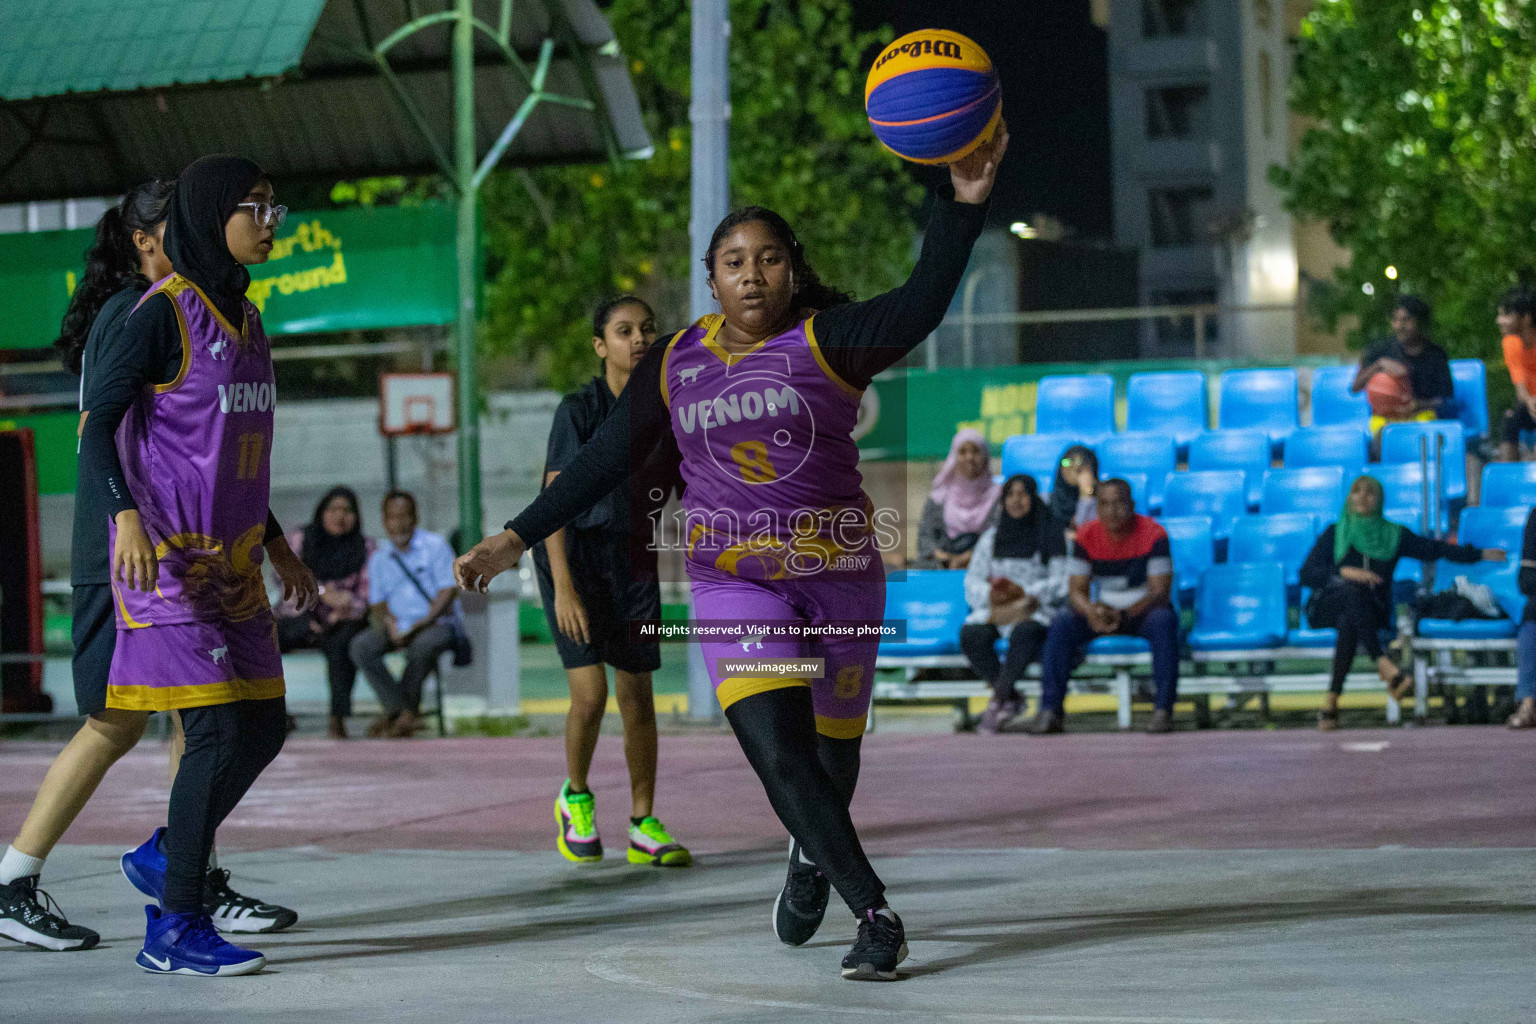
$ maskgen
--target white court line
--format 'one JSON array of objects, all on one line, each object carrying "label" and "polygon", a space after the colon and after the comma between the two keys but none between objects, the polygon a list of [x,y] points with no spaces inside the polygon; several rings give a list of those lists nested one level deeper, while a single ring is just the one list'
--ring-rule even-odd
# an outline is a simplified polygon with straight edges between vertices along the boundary
[{"label": "white court line", "polygon": [[1355,752],[1374,753],[1379,752],[1389,747],[1389,741],[1370,741],[1366,742],[1345,742],[1340,744],[1340,749],[1347,752]]},{"label": "white court line", "polygon": [[1271,1017],[1254,1020],[1222,1018],[1061,1015],[999,1014],[937,1011],[920,1007],[905,1009],[874,1007],[851,1007],[787,1000],[760,999],[705,992],[653,981],[636,976],[618,965],[628,951],[639,949],[654,951],[654,947],[631,945],[590,957],[585,966],[589,973],[615,984],[638,987],[671,996],[739,1005],[890,1018],[920,1016],[933,1020],[993,1022],[1008,1024],[1332,1024],[1324,1020],[1282,1020]]}]

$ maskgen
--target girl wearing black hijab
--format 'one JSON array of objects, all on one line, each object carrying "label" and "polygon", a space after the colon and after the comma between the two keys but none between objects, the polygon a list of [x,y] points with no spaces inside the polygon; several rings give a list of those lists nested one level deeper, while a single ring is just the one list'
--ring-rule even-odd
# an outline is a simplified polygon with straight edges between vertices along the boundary
[{"label": "girl wearing black hijab", "polygon": [[284,651],[308,647],[318,648],[326,658],[330,696],[329,736],[334,739],[347,739],[345,719],[352,714],[351,696],[358,669],[347,648],[353,638],[368,627],[368,560],[374,549],[373,541],[363,535],[357,495],[349,488],[337,485],[322,497],[308,526],[289,535],[288,544],[313,573],[320,587],[319,600],[308,612],[300,612],[290,601],[275,610],[280,648]]},{"label": "girl wearing black hijab", "polygon": [[[993,688],[993,696],[978,725],[978,733],[996,733],[1024,711],[1023,700],[1015,693],[1014,686],[1041,653],[1050,623],[1064,605],[1068,588],[1064,525],[1039,498],[1036,480],[1026,473],[1010,477],[1003,486],[1000,517],[996,526],[985,531],[977,542],[965,579],[966,598],[972,610],[960,633],[960,644],[975,671]],[[1000,635],[1008,640],[1007,656],[1000,665],[995,646]]]},{"label": "girl wearing black hijab", "polygon": [[[227,872],[209,868],[216,829],[283,745],[286,718],[280,658],[259,577],[259,552],[251,550],[259,539],[289,598],[303,610],[315,599],[315,579],[290,549],[269,510],[265,527],[236,496],[266,493],[270,467],[271,355],[255,307],[243,298],[250,279],[243,265],[265,262],[283,213],[261,168],[247,159],[219,156],[198,159],[180,174],[164,237],[173,273],[140,303],[122,328],[121,348],[132,355],[101,378],[81,436],[80,471],[98,481],[116,529],[111,574],[120,617],[107,706],[179,711],[186,746],[171,793],[167,827],[122,857],[125,876],[160,905],[147,907],[147,940],[135,961],[148,972],[213,976],[250,973],[264,966],[265,957],[222,940],[215,930],[273,930],[293,924],[297,915],[280,907],[231,900]],[[230,524],[255,519],[249,534],[225,538]]]}]

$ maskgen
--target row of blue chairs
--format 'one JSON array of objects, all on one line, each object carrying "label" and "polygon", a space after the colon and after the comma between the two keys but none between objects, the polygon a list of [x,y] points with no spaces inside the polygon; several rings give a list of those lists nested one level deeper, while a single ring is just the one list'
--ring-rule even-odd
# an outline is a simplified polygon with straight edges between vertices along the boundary
[{"label": "row of blue chairs", "polygon": [[[1276,449],[1300,427],[1298,374],[1294,368],[1229,369],[1221,374],[1217,386],[1217,428],[1262,430]],[[1206,375],[1199,371],[1133,373],[1126,390],[1126,431],[1164,434],[1173,437],[1181,452],[1209,427]],[[1114,379],[1106,374],[1044,376],[1039,382],[1036,396],[1035,434],[1059,433],[1096,441],[1115,433]],[[1357,370],[1354,366],[1323,366],[1313,370],[1311,392],[1312,426],[1340,425],[1364,428],[1371,414],[1365,395],[1348,391]],[[1451,360],[1459,419],[1468,437],[1479,439],[1489,435],[1486,368],[1481,360]]]}]

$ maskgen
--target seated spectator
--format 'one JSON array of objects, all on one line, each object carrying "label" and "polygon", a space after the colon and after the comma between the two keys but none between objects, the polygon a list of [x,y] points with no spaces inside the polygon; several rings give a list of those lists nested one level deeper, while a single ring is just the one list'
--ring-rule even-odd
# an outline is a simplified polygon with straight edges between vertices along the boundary
[{"label": "seated spectator", "polygon": [[[1013,688],[1043,648],[1048,626],[1062,607],[1067,587],[1064,528],[1039,498],[1037,482],[1027,474],[1017,474],[1004,482],[999,523],[983,533],[973,550],[964,586],[971,611],[960,633],[960,645],[974,670],[991,686],[994,694],[977,727],[979,733],[994,735],[1022,713],[1024,704]],[[1000,635],[1008,640],[1007,656],[1000,665],[995,646]]]},{"label": "seated spectator", "polygon": [[[1522,617],[1517,636],[1517,681],[1516,692],[1517,708],[1508,721],[1509,728],[1525,729],[1536,727],[1536,600],[1528,600]],[[1525,526],[1518,577],[1519,592],[1536,599],[1536,509],[1532,510]]]},{"label": "seated spectator", "polygon": [[1426,561],[1441,559],[1462,563],[1504,560],[1503,551],[1455,545],[1421,537],[1382,516],[1384,493],[1380,482],[1368,475],[1355,479],[1337,523],[1329,526],[1317,539],[1300,570],[1300,583],[1313,591],[1306,607],[1308,622],[1314,628],[1337,629],[1330,688],[1318,717],[1318,729],[1329,732],[1337,728],[1337,706],[1349,670],[1360,647],[1376,662],[1377,672],[1394,698],[1400,699],[1413,689],[1413,679],[1385,654],[1378,634],[1392,625],[1392,581],[1398,558],[1408,557]]},{"label": "seated spectator", "polygon": [[[384,715],[370,726],[369,736],[410,737],[421,727],[420,705],[424,680],[436,665],[440,655],[454,645],[457,615],[456,588],[452,571],[454,553],[442,536],[418,528],[416,500],[409,492],[393,491],[383,498],[383,520],[388,539],[373,554],[368,563],[369,597],[375,624],[357,635],[349,647],[353,659],[365,674],[383,706]],[[408,658],[401,678],[396,681],[383,661],[386,652],[404,649]]]},{"label": "seated spectator", "polygon": [[357,497],[351,489],[338,485],[321,498],[310,523],[287,538],[291,548],[311,570],[320,586],[318,602],[309,611],[300,613],[290,600],[275,609],[280,649],[285,653],[298,648],[318,648],[326,658],[330,700],[329,735],[336,739],[347,739],[345,721],[352,713],[352,694],[357,668],[349,652],[350,642],[368,626],[369,575],[366,567],[376,545],[363,535]]},{"label": "seated spectator", "polygon": [[988,449],[984,436],[976,429],[966,428],[956,433],[948,455],[934,480],[918,526],[918,568],[966,569],[981,532],[996,521],[999,488],[990,475]]},{"label": "seated spectator", "polygon": [[1050,502],[1051,513],[1071,532],[1098,518],[1095,495],[1098,484],[1098,466],[1096,452],[1084,445],[1073,445],[1064,452],[1056,471]]},{"label": "seated spectator", "polygon": [[[1042,655],[1042,696],[1040,712],[1028,731],[1035,734],[1064,732],[1064,702],[1072,669],[1080,662],[1086,645],[1095,637],[1115,634],[1141,636],[1150,644],[1155,688],[1155,712],[1147,732],[1170,732],[1179,671],[1179,620],[1170,600],[1173,568],[1168,538],[1162,527],[1150,518],[1136,513],[1128,482],[1112,478],[1097,485],[1098,518],[1077,531],[1075,550],[1068,563],[1069,580],[1068,605],[1051,623]],[[1098,586],[1097,600],[1092,595],[1092,586]]]},{"label": "seated spectator", "polygon": [[[1428,340],[1432,314],[1427,303],[1417,296],[1405,295],[1398,299],[1392,314],[1392,335],[1374,342],[1362,355],[1358,372],[1351,386],[1352,393],[1371,388],[1373,413],[1369,427],[1375,436],[1388,422],[1423,421],[1456,417],[1453,380],[1446,350]],[[1400,398],[1394,402],[1385,397],[1391,389],[1372,386],[1372,379],[1382,374],[1395,381]]]},{"label": "seated spectator", "polygon": [[1526,288],[1514,288],[1505,293],[1499,303],[1497,321],[1502,336],[1503,358],[1516,394],[1515,405],[1504,413],[1500,457],[1505,461],[1517,461],[1520,456],[1519,448],[1521,432],[1536,431],[1536,398],[1530,390],[1536,383],[1536,295]]}]

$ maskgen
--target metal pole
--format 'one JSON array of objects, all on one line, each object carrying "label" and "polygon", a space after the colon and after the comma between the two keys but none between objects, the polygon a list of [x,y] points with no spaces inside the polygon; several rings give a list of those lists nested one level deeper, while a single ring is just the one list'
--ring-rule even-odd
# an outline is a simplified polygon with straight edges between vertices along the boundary
[{"label": "metal pole", "polygon": [[476,146],[474,109],[473,0],[457,0],[453,40],[453,64],[455,115],[455,171],[458,199],[456,244],[457,288],[456,342],[458,365],[458,425],[457,448],[460,538],[465,546],[475,543],[483,536],[481,502],[480,456],[476,368],[475,273],[477,190],[474,185]]},{"label": "metal pole", "polygon": [[963,366],[968,369],[974,367],[974,325],[972,321],[975,291],[980,280],[989,268],[982,268],[967,274],[962,294],[962,310],[963,332],[962,344],[963,356]]},{"label": "metal pole", "polygon": [[1196,359],[1204,359],[1206,343],[1206,321],[1204,312],[1196,312],[1194,316],[1194,354]]},{"label": "metal pole", "polygon": [[[729,37],[728,0],[691,0],[691,102],[689,111],[692,133],[690,199],[690,305],[693,318],[717,311],[709,290],[707,270],[702,261],[715,227],[729,211],[728,151],[729,93]],[[702,652],[696,641],[688,642],[689,718],[695,721],[718,721],[721,711]],[[698,618],[697,606],[692,606],[690,618]]]}]

